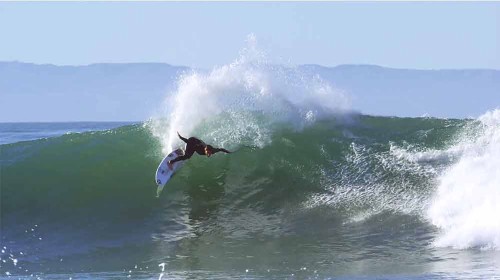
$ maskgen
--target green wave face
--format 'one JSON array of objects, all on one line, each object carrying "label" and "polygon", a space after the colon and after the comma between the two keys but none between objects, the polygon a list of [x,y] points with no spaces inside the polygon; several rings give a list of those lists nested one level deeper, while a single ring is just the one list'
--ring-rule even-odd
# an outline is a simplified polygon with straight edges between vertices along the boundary
[{"label": "green wave face", "polygon": [[[327,233],[346,224],[370,218],[381,213],[392,213],[422,217],[435,188],[437,174],[455,160],[453,156],[427,160],[410,158],[419,152],[439,151],[453,145],[455,136],[472,121],[421,118],[413,119],[377,117],[352,115],[348,118],[328,118],[300,128],[278,123],[267,124],[265,118],[254,115],[254,121],[269,132],[259,146],[255,146],[255,131],[226,138],[222,137],[229,118],[222,117],[209,120],[196,127],[193,134],[212,144],[234,150],[232,154],[219,153],[209,158],[195,154],[174,176],[165,188],[160,198],[156,198],[155,171],[163,156],[161,140],[153,136],[147,124],[126,126],[107,131],[65,135],[60,137],[1,145],[1,194],[2,242],[19,251],[37,247],[31,258],[49,259],[76,256],[81,267],[82,254],[98,254],[95,248],[126,248],[144,243],[141,255],[166,254],[153,244],[197,238],[210,238],[214,243],[251,238],[270,238]],[[32,229],[38,234],[28,238],[20,238]],[[43,236],[44,243],[36,239]],[[212,131],[222,131],[219,136]]]},{"label": "green wave face", "polygon": [[[464,125],[464,121],[429,119],[406,119],[359,116],[347,123],[333,119],[319,122],[300,131],[296,131],[284,125],[275,127],[268,144],[260,148],[231,144],[231,148],[238,151],[230,155],[218,154],[211,158],[195,155],[175,177],[163,196],[167,198],[171,192],[180,192],[203,185],[208,190],[222,188],[225,192],[234,193],[236,198],[259,190],[264,197],[255,198],[252,203],[259,204],[270,202],[276,206],[293,197],[297,208],[313,194],[328,192],[332,185],[371,183],[366,176],[381,176],[396,184],[395,178],[413,170],[398,169],[397,158],[390,158],[391,146],[414,146],[423,149],[438,149],[446,146],[458,129]],[[162,155],[159,143],[144,126],[134,125],[103,132],[93,132],[67,135],[55,138],[24,142],[2,146],[2,212],[5,218],[12,216],[28,219],[73,220],[84,217],[78,215],[100,215],[102,219],[123,217],[124,221],[136,215],[141,218],[148,213],[154,201],[154,173]],[[419,190],[427,187],[422,184],[428,177],[412,174]],[[382,160],[394,161],[393,169],[382,166]],[[203,136],[207,127],[202,125],[196,130]],[[363,162],[356,162],[355,156],[363,158]]]}]

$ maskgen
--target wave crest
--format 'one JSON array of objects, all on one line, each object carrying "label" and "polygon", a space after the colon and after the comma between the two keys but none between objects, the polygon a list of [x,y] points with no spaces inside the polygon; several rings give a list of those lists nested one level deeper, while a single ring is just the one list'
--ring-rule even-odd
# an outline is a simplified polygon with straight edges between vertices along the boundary
[{"label": "wave crest", "polygon": [[[297,68],[271,64],[266,61],[265,56],[256,46],[255,36],[249,36],[249,45],[233,63],[214,68],[210,72],[194,71],[180,77],[176,91],[168,95],[164,104],[163,113],[153,119],[150,126],[153,133],[162,143],[164,154],[172,149],[177,140],[176,130],[185,135],[195,134],[209,141],[234,146],[241,145],[243,139],[254,139],[248,144],[261,147],[269,143],[272,124],[286,123],[298,130],[325,117],[341,114],[349,110],[350,102],[348,97],[317,76],[299,71]],[[213,121],[213,119],[222,114],[223,118]],[[209,129],[202,130],[208,125]],[[255,113],[261,116],[259,119]]]}]

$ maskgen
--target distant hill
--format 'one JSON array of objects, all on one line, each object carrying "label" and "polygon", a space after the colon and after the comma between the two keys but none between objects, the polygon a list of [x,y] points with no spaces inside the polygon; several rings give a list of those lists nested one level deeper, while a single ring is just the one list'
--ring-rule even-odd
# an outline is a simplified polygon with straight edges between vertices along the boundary
[{"label": "distant hill", "polygon": [[[163,101],[167,93],[174,89],[177,77],[190,68],[158,63],[107,64],[95,64],[87,66],[67,66],[39,65],[15,62],[0,62],[0,122],[13,121],[90,121],[94,120],[111,121],[143,120],[151,116],[152,111],[158,108],[157,103]],[[368,65],[343,65],[335,67],[325,67],[317,65],[301,65],[299,69],[312,75],[317,75],[352,97],[353,109],[366,114],[402,116],[419,116],[426,115],[438,117],[460,117],[477,116],[490,109],[500,107],[500,70],[416,70],[394,69]]]},{"label": "distant hill", "polygon": [[[12,62],[0,62],[0,121],[77,121],[102,120],[106,121],[143,120],[150,116],[151,111],[157,102],[163,101],[167,93],[175,84],[175,80],[182,72],[190,68],[173,66],[166,64],[141,63],[135,64],[95,64],[87,66],[66,66],[40,65]],[[39,118],[33,119],[34,112]],[[29,115],[24,113],[30,111]]]},{"label": "distant hill", "polygon": [[491,109],[500,108],[500,71],[484,69],[458,70],[422,70],[394,69],[368,65],[343,65],[331,68],[314,65],[305,65],[301,67],[309,72],[318,73],[324,79],[332,83],[334,87],[344,90],[353,97],[353,109],[360,109],[363,113],[380,115],[401,116],[418,116],[427,115],[437,117],[453,117],[462,118],[471,116],[476,117]]}]

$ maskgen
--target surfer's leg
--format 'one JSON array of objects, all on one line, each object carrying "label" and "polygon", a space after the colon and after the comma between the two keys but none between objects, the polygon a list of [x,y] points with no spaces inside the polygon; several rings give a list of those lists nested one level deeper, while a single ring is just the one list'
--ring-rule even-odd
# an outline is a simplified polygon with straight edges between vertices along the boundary
[{"label": "surfer's leg", "polygon": [[171,160],[167,163],[170,170],[174,169],[173,168],[173,164],[176,162],[188,159],[193,155],[194,151],[194,149],[190,147],[189,143],[186,148],[185,154],[181,156],[176,157],[175,159]]},{"label": "surfer's leg", "polygon": [[170,164],[172,164],[178,161],[180,161],[188,159],[191,157],[192,153],[191,154],[191,155],[186,154],[182,156],[179,156],[174,159],[170,161]]}]

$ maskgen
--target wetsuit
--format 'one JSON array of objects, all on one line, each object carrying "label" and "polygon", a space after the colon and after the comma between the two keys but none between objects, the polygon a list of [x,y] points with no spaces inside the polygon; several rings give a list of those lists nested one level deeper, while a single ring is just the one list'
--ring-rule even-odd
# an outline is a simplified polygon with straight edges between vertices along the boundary
[{"label": "wetsuit", "polygon": [[187,139],[178,134],[180,139],[184,141],[186,144],[185,154],[183,156],[179,156],[169,162],[172,164],[178,161],[189,159],[194,153],[195,152],[199,154],[200,155],[205,155],[205,147],[208,147],[207,146],[211,149],[211,153],[214,154],[220,151],[227,153],[231,153],[225,149],[221,148],[215,148],[211,146],[206,144],[201,140],[195,137],[191,137]]}]

